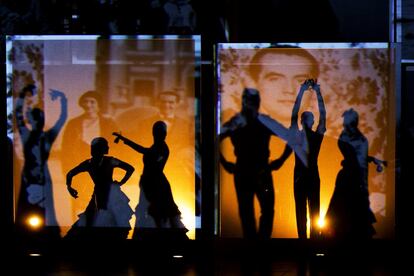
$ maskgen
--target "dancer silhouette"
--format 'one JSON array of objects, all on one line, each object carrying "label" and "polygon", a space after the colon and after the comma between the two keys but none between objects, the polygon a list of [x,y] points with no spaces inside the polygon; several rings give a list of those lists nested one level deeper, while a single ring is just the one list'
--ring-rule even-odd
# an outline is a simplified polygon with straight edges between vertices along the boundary
[{"label": "dancer silhouette", "polygon": [[[98,137],[102,137],[108,140],[112,137],[111,133],[118,129],[115,122],[109,117],[102,114],[102,108],[103,104],[101,96],[97,91],[85,91],[80,97],[77,104],[82,108],[83,112],[74,118],[69,119],[63,132],[61,150],[64,157],[61,163],[63,172],[67,172],[85,159],[89,158],[90,144],[93,138]],[[72,212],[72,219],[76,220],[78,214],[82,212],[89,202],[89,197],[93,191],[93,185],[86,185],[85,183],[79,191],[81,195],[77,200],[71,200]],[[83,183],[88,181],[87,177],[85,179],[79,180]]]},{"label": "dancer silhouette", "polygon": [[25,124],[25,118],[23,113],[25,98],[37,95],[37,90],[36,86],[31,84],[24,87],[17,100],[15,112],[18,129],[23,146],[24,163],[21,175],[21,181],[20,192],[17,205],[16,218],[16,224],[20,226],[24,229],[27,227],[27,222],[29,216],[36,215],[43,220],[44,226],[53,226],[53,228],[44,229],[49,237],[60,237],[60,231],[57,223],[54,205],[52,181],[48,167],[48,160],[52,145],[56,139],[67,117],[67,101],[66,96],[62,92],[55,90],[50,90],[50,96],[53,101],[60,99],[61,111],[60,115],[53,127],[46,131],[44,130],[45,120],[44,112],[40,108],[28,106],[26,114],[30,128]]},{"label": "dancer silhouette", "polygon": [[326,216],[326,220],[329,226],[325,234],[330,237],[340,240],[364,240],[372,238],[376,232],[373,225],[376,221],[375,216],[370,207],[368,185],[368,163],[372,162],[377,165],[377,171],[379,172],[388,164],[384,161],[368,155],[368,141],[358,128],[359,117],[357,112],[351,108],[343,113],[343,124],[344,128],[339,138],[338,143],[339,148],[344,158],[341,163],[342,167],[337,176],[335,187],[328,209]]},{"label": "dancer silhouette", "polygon": [[[143,154],[143,161],[144,165],[143,172],[141,176],[139,184],[141,191],[140,200],[135,213],[137,217],[136,228],[134,232],[133,239],[142,239],[149,233],[148,237],[171,238],[188,238],[184,233],[188,231],[182,223],[180,219],[181,214],[174,200],[169,181],[163,172],[164,167],[169,157],[169,150],[165,140],[167,133],[167,125],[162,121],[158,121],[154,123],[152,130],[153,136],[153,144],[148,148],[142,146],[130,140],[119,133],[114,132],[113,135],[116,136],[115,142],[123,141],[125,145],[130,147],[139,153]],[[154,220],[157,231],[149,229],[143,229],[139,226],[140,220],[145,218],[138,216],[144,213],[149,214]],[[161,233],[163,236],[156,235]],[[144,206],[147,202],[148,206]],[[143,207],[147,210],[142,210]]]},{"label": "dancer silhouette", "polygon": [[[69,238],[78,237],[107,237],[126,238],[130,229],[129,221],[132,216],[133,212],[129,205],[129,200],[120,188],[131,176],[134,170],[132,166],[114,157],[106,155],[109,149],[107,140],[102,137],[97,137],[92,140],[91,147],[91,152],[92,158],[85,160],[68,172],[66,178],[66,183],[68,191],[72,197],[77,198],[79,192],[72,187],[72,178],[77,175],[83,172],[88,172],[94,183],[94,189],[92,197],[85,211],[79,217],[78,221],[74,224],[65,237]],[[122,168],[126,173],[120,181],[113,180],[113,172],[115,168]],[[92,230],[92,226],[98,228]]]},{"label": "dancer silhouette", "polygon": [[[326,112],[324,102],[320,91],[320,87],[314,79],[307,79],[301,86],[292,111],[291,126],[291,131],[289,141],[281,158],[281,162],[284,162],[293,149],[295,153],[294,182],[294,192],[298,237],[301,239],[307,239],[307,215],[309,207],[310,231],[310,237],[315,238],[319,236],[319,228],[317,224],[320,216],[320,181],[318,165],[318,157],[326,128]],[[319,112],[319,122],[315,132],[312,128],[314,123],[314,115],[308,111],[304,111],[301,116],[301,120],[302,130],[299,129],[298,122],[298,116],[303,96],[306,91],[315,92],[317,97]]]},{"label": "dancer silhouette", "polygon": [[[244,238],[253,239],[257,238],[268,239],[272,236],[275,197],[271,170],[280,168],[269,163],[269,143],[272,135],[285,139],[287,130],[279,123],[268,116],[259,113],[260,99],[259,91],[251,88],[245,88],[242,97],[242,110],[234,116],[228,121],[223,124],[220,135],[220,141],[229,137],[234,147],[234,152],[237,158],[235,163],[227,161],[224,156],[220,153],[220,160],[225,170],[234,175],[234,179],[243,234]],[[260,205],[261,211],[258,230],[256,230],[256,224],[254,210],[254,198],[256,195]]]}]

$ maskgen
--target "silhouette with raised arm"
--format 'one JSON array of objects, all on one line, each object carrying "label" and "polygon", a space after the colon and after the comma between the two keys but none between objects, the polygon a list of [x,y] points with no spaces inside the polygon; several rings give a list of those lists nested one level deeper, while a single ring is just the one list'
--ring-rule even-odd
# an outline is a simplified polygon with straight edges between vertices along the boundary
[{"label": "silhouette with raised arm", "polygon": [[368,141],[358,128],[359,116],[357,112],[352,108],[343,112],[343,130],[340,135],[338,142],[339,148],[344,158],[341,163],[342,167],[337,176],[334,191],[327,211],[326,218],[328,226],[325,234],[330,237],[340,240],[349,240],[354,239],[359,240],[372,238],[376,232],[373,225],[376,221],[375,216],[370,207],[368,184],[368,163],[373,162],[377,167],[378,172],[382,171],[387,162],[368,155]]},{"label": "silhouette with raised arm", "polygon": [[33,215],[39,216],[45,226],[57,226],[47,230],[50,237],[60,237],[60,231],[57,223],[54,205],[52,181],[48,167],[48,160],[52,145],[56,139],[67,117],[67,99],[63,92],[51,89],[49,94],[53,102],[60,98],[61,111],[60,115],[53,127],[46,131],[44,130],[45,120],[44,111],[39,108],[26,107],[26,116],[30,127],[26,126],[25,117],[23,111],[25,103],[25,98],[33,96],[37,94],[37,89],[35,85],[30,84],[23,88],[16,102],[15,114],[18,129],[23,146],[24,164],[21,175],[21,183],[16,215],[16,223],[25,229],[29,217]]},{"label": "silhouette with raised arm", "polygon": [[[143,154],[143,161],[144,165],[143,172],[140,179],[139,185],[141,190],[140,201],[136,208],[136,227],[133,235],[133,239],[140,239],[145,238],[139,235],[144,235],[149,232],[155,234],[150,237],[169,238],[188,238],[185,234],[188,231],[180,220],[181,214],[178,207],[174,201],[171,189],[170,184],[163,171],[169,156],[169,149],[165,141],[167,133],[167,125],[162,121],[156,121],[152,127],[153,139],[153,144],[148,148],[142,146],[130,140],[119,133],[114,132],[113,135],[116,136],[115,143],[122,141],[128,146],[139,153]],[[144,196],[147,204],[148,203],[145,213],[149,214],[154,220],[157,231],[153,231],[146,229],[141,229],[138,227],[141,219],[145,219],[137,215],[143,213],[141,209],[143,204]],[[154,235],[157,233],[163,234],[163,237]]]},{"label": "silhouette with raised arm", "polygon": [[[310,230],[310,238],[315,238],[319,236],[319,231],[318,222],[320,214],[320,181],[318,165],[318,157],[326,128],[326,112],[323,98],[321,94],[320,87],[315,79],[307,79],[301,86],[292,111],[291,125],[289,141],[282,156],[278,162],[283,163],[294,149],[295,155],[294,180],[294,192],[298,237],[301,239],[307,239],[307,214],[309,208]],[[301,120],[302,130],[299,129],[298,122],[298,116],[303,96],[306,91],[315,92],[317,97],[319,113],[319,122],[315,132],[312,128],[314,124],[314,115],[308,111],[304,111],[301,115]]]},{"label": "silhouette with raised arm", "polygon": [[[301,158],[297,150],[295,154],[294,183],[294,193],[296,209],[296,216],[298,235],[300,239],[307,239],[307,210],[309,207],[310,231],[310,237],[315,238],[319,236],[319,230],[318,223],[320,215],[320,181],[318,165],[318,157],[326,128],[326,112],[323,98],[321,94],[320,87],[315,80],[308,79],[301,87],[292,112],[292,118],[291,127],[293,131],[297,133],[296,138],[300,148],[306,157],[305,159]],[[303,95],[306,90],[315,91],[317,96],[319,115],[319,122],[315,131],[312,130],[314,122],[314,115],[308,111],[302,112],[301,119],[302,131],[298,127],[298,116],[300,105]]]},{"label": "silhouette with raised arm", "polygon": [[[130,228],[129,221],[133,215],[133,211],[130,207],[128,197],[122,192],[120,188],[132,175],[134,168],[129,164],[111,156],[107,156],[109,149],[107,140],[102,137],[97,137],[92,140],[91,147],[91,158],[82,162],[67,173],[66,179],[66,183],[68,191],[72,197],[77,198],[79,192],[72,187],[72,178],[77,175],[83,172],[88,172],[94,183],[94,189],[92,197],[85,211],[79,215],[78,221],[74,224],[65,237],[67,238],[80,237],[101,237],[100,234],[104,237],[112,237],[126,239]],[[113,179],[113,173],[115,168],[119,168],[125,171],[123,178],[119,181]]]},{"label": "silhouette with raised arm", "polygon": [[[83,112],[78,116],[69,120],[65,127],[63,134],[61,147],[63,159],[61,163],[63,172],[65,173],[84,160],[89,158],[90,144],[93,138],[98,137],[102,137],[108,140],[112,137],[112,132],[118,129],[115,122],[109,117],[103,115],[101,111],[103,106],[101,94],[96,91],[91,90],[83,93],[78,100],[78,105],[82,108]],[[82,212],[89,201],[89,197],[93,192],[93,185],[82,185],[80,198],[71,201],[72,209],[72,219],[76,220],[78,214]],[[80,182],[88,182],[87,177]]]},{"label": "silhouette with raised arm", "polygon": [[[266,239],[271,238],[273,228],[274,208],[275,197],[273,183],[269,161],[269,144],[272,134],[286,140],[287,130],[282,125],[268,116],[259,113],[260,99],[260,95],[258,90],[250,88],[244,88],[242,98],[242,110],[223,124],[219,138],[222,140],[229,137],[233,145],[236,158],[236,162],[234,163],[227,161],[224,156],[220,153],[220,161],[226,171],[234,175],[234,179],[241,223],[244,238],[253,239],[257,238]],[[259,202],[261,210],[261,215],[259,221],[259,227],[257,231],[254,210],[254,197],[256,196]]]}]

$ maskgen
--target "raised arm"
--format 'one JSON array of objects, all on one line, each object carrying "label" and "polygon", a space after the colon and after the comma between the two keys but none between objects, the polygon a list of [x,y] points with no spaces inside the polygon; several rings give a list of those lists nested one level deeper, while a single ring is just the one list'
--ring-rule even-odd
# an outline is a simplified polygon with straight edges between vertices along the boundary
[{"label": "raised arm", "polygon": [[122,141],[123,141],[125,145],[127,145],[136,151],[140,153],[145,154],[149,149],[142,146],[121,135],[121,133],[113,132],[112,135],[114,135],[116,137],[114,142],[117,143],[121,140]]},{"label": "raised arm", "polygon": [[305,81],[301,86],[298,94],[296,98],[294,106],[292,110],[291,123],[291,127],[294,128],[298,129],[299,128],[298,123],[298,116],[302,100],[304,92],[308,89],[308,85],[309,86],[307,81]]},{"label": "raised arm", "polygon": [[60,98],[61,112],[59,117],[55,124],[51,129],[50,131],[52,134],[53,138],[57,138],[56,137],[62,128],[67,119],[67,113],[68,115],[67,106],[67,99],[64,93],[60,91],[50,89],[50,95],[53,102],[59,98]]},{"label": "raised arm", "polygon": [[67,119],[67,99],[64,93],[60,91],[56,90],[52,90],[51,89],[50,94],[52,101],[56,101],[59,97],[60,99],[61,111],[59,118],[51,129],[47,131],[48,135],[48,138],[49,146],[51,146],[55,140],[57,136],[63,127],[63,126]]},{"label": "raised arm", "polygon": [[317,132],[321,134],[324,134],[326,131],[326,111],[324,101],[322,95],[321,96],[320,86],[319,84],[315,84],[313,87],[314,91],[315,90],[317,97],[319,113],[320,114],[319,118],[319,122],[317,128]]}]

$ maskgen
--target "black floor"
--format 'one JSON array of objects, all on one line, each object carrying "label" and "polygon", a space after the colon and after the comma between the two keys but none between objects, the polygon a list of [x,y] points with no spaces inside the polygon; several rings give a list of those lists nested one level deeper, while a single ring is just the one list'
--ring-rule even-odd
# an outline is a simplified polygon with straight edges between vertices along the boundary
[{"label": "black floor", "polygon": [[172,242],[167,244],[128,241],[116,242],[101,241],[97,242],[64,242],[60,241],[33,246],[20,245],[14,248],[13,255],[2,259],[7,261],[3,271],[10,271],[11,275],[282,275],[286,276],[295,275],[303,276],[322,275],[413,275],[410,268],[410,258],[412,254],[394,241],[374,241],[367,243],[353,243],[335,244],[323,242],[301,242],[297,240],[273,240],[265,242],[250,242],[238,239],[232,240],[223,240],[217,239],[205,241],[190,241],[180,244]]}]

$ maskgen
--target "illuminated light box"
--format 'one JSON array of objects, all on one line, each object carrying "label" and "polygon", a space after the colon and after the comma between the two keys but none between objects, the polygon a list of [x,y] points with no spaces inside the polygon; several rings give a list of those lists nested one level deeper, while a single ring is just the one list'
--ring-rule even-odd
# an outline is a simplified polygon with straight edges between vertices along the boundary
[{"label": "illuminated light box", "polygon": [[[8,123],[8,136],[13,142],[14,221],[18,228],[31,232],[28,222],[35,223],[37,231],[53,238],[78,238],[85,234],[85,228],[92,228],[91,233],[125,239],[137,239],[173,237],[196,239],[195,230],[200,228],[201,176],[198,148],[199,118],[200,36],[8,36],[7,41],[7,62],[8,92],[7,101]],[[158,120],[156,131],[157,143],[153,142],[153,127]],[[67,179],[72,179],[70,188],[66,187]],[[129,179],[123,177],[132,171]],[[163,140],[165,128],[167,135]]]},{"label": "illuminated light box", "polygon": [[[262,43],[225,43],[217,45],[218,111],[217,133],[221,140],[218,148],[223,160],[219,165],[219,232],[221,237],[250,237],[257,235],[254,228],[264,236],[275,238],[293,238],[310,236],[310,224],[314,225],[317,235],[332,236],[349,235],[388,239],[394,237],[395,211],[395,132],[396,126],[395,49],[386,43],[282,43],[278,44]],[[315,211],[314,222],[309,223],[309,214],[304,207],[296,207],[294,202],[305,204],[309,198],[317,201],[317,196],[309,196],[300,185],[316,176],[302,174],[311,170],[298,170],[295,177],[295,153],[300,160],[309,160],[309,152],[318,152],[316,138],[304,138],[301,121],[304,110],[313,113],[313,132],[324,133],[317,160],[320,183],[320,204],[312,205]],[[290,130],[294,105],[301,86],[308,79],[317,79],[326,112],[325,132],[319,127],[320,116],[317,92],[305,90],[296,114],[298,129]],[[252,88],[246,94],[246,106],[258,105],[256,93],[260,96],[259,122],[244,131],[249,115],[240,115],[244,88]],[[293,151],[280,168],[269,173],[270,167],[266,164],[282,155],[287,143]],[[355,127],[344,132],[344,119],[351,120],[354,125],[356,113],[358,117],[357,131]],[[268,131],[279,134],[279,138],[272,135],[267,147]],[[298,231],[296,210],[302,218]],[[256,191],[263,199],[261,207],[256,195]],[[369,225],[358,227],[358,219]],[[340,234],[339,226],[347,230]],[[350,145],[352,150],[343,149]],[[333,224],[337,225],[335,234]],[[295,190],[294,181],[298,183]]]}]

